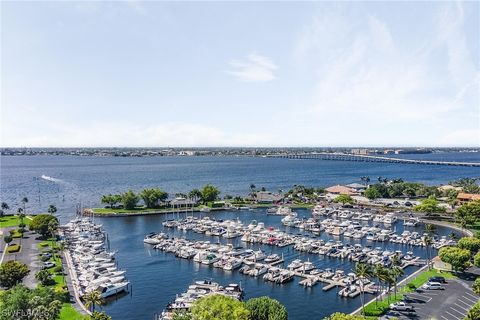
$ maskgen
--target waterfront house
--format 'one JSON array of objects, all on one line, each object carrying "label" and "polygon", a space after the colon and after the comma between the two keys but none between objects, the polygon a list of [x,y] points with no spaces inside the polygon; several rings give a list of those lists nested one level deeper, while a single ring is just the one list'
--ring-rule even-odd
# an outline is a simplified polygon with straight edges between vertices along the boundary
[{"label": "waterfront house", "polygon": [[280,202],[283,198],[283,196],[279,194],[277,194],[267,191],[258,191],[257,193],[256,191],[256,196],[254,200],[258,203],[262,203],[267,204],[276,203]]},{"label": "waterfront house", "polygon": [[460,194],[457,195],[457,199],[459,202],[461,204],[472,201],[480,200],[480,194],[458,193]]},{"label": "waterfront house", "polygon": [[352,195],[356,195],[358,194],[357,190],[346,186],[338,185],[334,185],[336,186],[329,187],[324,190],[327,192],[333,194],[339,194]]},{"label": "waterfront house", "polygon": [[357,193],[362,193],[366,188],[366,186],[362,184],[356,183],[352,183],[347,185],[344,187],[352,188],[350,189],[355,189]]}]

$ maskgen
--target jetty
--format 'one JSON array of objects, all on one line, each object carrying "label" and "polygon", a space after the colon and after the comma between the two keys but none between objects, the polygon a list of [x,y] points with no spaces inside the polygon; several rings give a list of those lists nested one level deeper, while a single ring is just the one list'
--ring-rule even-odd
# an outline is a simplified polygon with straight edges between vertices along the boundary
[{"label": "jetty", "polygon": [[425,160],[409,159],[389,157],[382,156],[341,153],[332,153],[317,152],[313,153],[284,153],[265,155],[261,157],[276,158],[299,159],[331,160],[338,161],[347,161],[370,162],[381,162],[390,163],[409,164],[430,165],[451,166],[474,167],[480,167],[480,162],[469,162],[447,161]]}]

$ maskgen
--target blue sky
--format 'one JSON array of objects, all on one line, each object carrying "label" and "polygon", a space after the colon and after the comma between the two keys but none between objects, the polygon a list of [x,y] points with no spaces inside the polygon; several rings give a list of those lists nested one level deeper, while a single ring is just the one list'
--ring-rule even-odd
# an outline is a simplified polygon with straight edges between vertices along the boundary
[{"label": "blue sky", "polygon": [[237,2],[55,2],[12,2],[1,2],[1,146],[150,146],[480,146],[480,7],[478,2],[354,2]]}]

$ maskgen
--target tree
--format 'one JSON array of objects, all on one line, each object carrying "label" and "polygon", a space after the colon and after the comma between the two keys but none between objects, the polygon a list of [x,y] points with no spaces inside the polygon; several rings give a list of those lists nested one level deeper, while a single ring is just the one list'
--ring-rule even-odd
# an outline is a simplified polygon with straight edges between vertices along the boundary
[{"label": "tree", "polygon": [[473,254],[477,253],[480,249],[480,239],[475,237],[462,237],[458,242],[457,246],[462,249],[466,249],[470,251]]},{"label": "tree", "polygon": [[477,183],[478,178],[462,178],[457,180],[449,182],[450,185],[458,187],[461,187],[464,192],[469,193],[480,193],[480,187]]},{"label": "tree", "polygon": [[114,208],[116,205],[117,204],[121,202],[121,195],[116,194],[116,195],[109,194],[107,195],[103,195],[101,199],[101,203],[106,204],[111,208]]},{"label": "tree", "polygon": [[397,255],[394,255],[392,258],[392,266],[389,270],[394,280],[394,296],[396,299],[397,288],[397,284],[400,277],[403,276],[404,272],[402,268],[401,267],[401,261]]},{"label": "tree", "polygon": [[140,196],[144,203],[147,208],[153,208],[158,207],[159,203],[160,202],[164,202],[168,197],[168,193],[165,192],[158,188],[152,188],[150,189],[145,189],[141,191]]},{"label": "tree", "polygon": [[85,294],[83,297],[84,302],[86,307],[92,310],[92,312],[95,312],[95,306],[103,305],[105,301],[104,300],[101,296],[100,292],[96,290],[92,290]]},{"label": "tree", "polygon": [[469,202],[464,204],[459,207],[455,213],[455,216],[460,223],[461,224],[470,225],[474,223],[480,219],[480,200],[476,200],[476,201]]},{"label": "tree", "polygon": [[470,250],[463,249],[456,247],[444,247],[439,250],[439,256],[442,261],[448,263],[452,266],[453,270],[462,272],[469,266],[470,256]]},{"label": "tree", "polygon": [[415,211],[429,214],[432,213],[439,213],[444,212],[447,210],[443,207],[439,206],[439,202],[433,197],[429,197],[429,198],[422,200],[420,204],[414,207]]},{"label": "tree", "polygon": [[23,212],[26,213],[26,205],[29,201],[27,197],[23,197],[25,198],[22,198],[21,202],[23,203]]},{"label": "tree", "polygon": [[100,312],[94,311],[90,316],[89,320],[112,320],[112,318],[105,313],[104,312]]},{"label": "tree", "polygon": [[366,176],[363,176],[360,178],[362,182],[363,182],[365,186],[368,186],[368,184],[370,181],[370,177]]},{"label": "tree", "polygon": [[480,295],[480,277],[477,277],[474,282],[472,286],[472,289],[475,294]]},{"label": "tree", "polygon": [[52,280],[50,272],[47,270],[39,270],[35,275],[36,280],[38,280],[41,284],[45,286],[50,284]]},{"label": "tree", "polygon": [[426,247],[427,261],[428,268],[431,269],[431,249],[430,251],[431,246],[433,243],[433,239],[427,234],[422,237],[422,241],[424,246]]},{"label": "tree", "polygon": [[258,298],[249,299],[246,303],[246,307],[250,312],[250,320],[288,320],[288,314],[286,308],[278,301],[274,299],[267,297],[260,297]]},{"label": "tree", "polygon": [[361,295],[362,310],[362,314],[364,314],[365,302],[364,281],[371,278],[373,276],[373,272],[370,265],[368,265],[364,263],[357,263],[353,272],[356,274],[359,279]]},{"label": "tree", "polygon": [[37,232],[45,238],[47,238],[52,235],[51,232],[52,225],[56,225],[58,228],[58,219],[54,216],[47,214],[39,214],[41,215],[36,215],[32,220],[29,226],[30,230]]},{"label": "tree", "polygon": [[214,186],[210,184],[206,184],[201,190],[201,198],[203,203],[205,204],[208,202],[215,201],[218,197],[220,193],[219,189]]},{"label": "tree", "polygon": [[0,266],[0,286],[10,288],[22,281],[25,276],[27,276],[30,271],[26,265],[18,261],[10,260],[1,265]]},{"label": "tree", "polygon": [[344,205],[348,203],[348,204],[352,204],[356,201],[349,195],[343,194],[339,194],[334,200],[334,202],[341,203]]},{"label": "tree", "polygon": [[20,208],[18,208],[17,213],[18,216],[20,220],[20,223],[23,224],[23,221],[26,215],[25,216],[25,212],[24,209]]},{"label": "tree", "polygon": [[1,209],[6,211],[7,210],[11,209],[10,208],[9,206],[6,202],[2,202],[1,205]]},{"label": "tree", "polygon": [[29,289],[22,285],[18,285],[4,292],[0,295],[0,305],[2,308],[0,314],[0,320],[13,320],[12,315],[18,315],[14,319],[23,320],[54,320],[58,319],[62,305],[62,299],[52,288],[40,286],[32,290]]},{"label": "tree", "polygon": [[13,239],[11,235],[5,235],[4,237],[4,241],[7,245],[12,242]]},{"label": "tree", "polygon": [[197,201],[202,198],[202,192],[198,189],[194,188],[196,189],[191,190],[188,195],[191,200],[192,198],[195,202],[199,202]]},{"label": "tree", "polygon": [[124,209],[130,210],[135,209],[139,200],[139,197],[131,190],[129,190],[121,195],[121,201]]},{"label": "tree", "polygon": [[381,197],[381,195],[377,188],[371,187],[367,189],[366,189],[363,194],[366,197],[371,200]]},{"label": "tree", "polygon": [[473,305],[473,306],[469,311],[465,319],[463,320],[476,320],[480,319],[480,302],[478,302]]},{"label": "tree", "polygon": [[1,205],[0,214],[0,218],[3,217],[3,216],[8,209],[9,209],[9,205],[5,202],[2,202]]},{"label": "tree", "polygon": [[193,319],[198,320],[229,320],[233,319],[238,320],[249,320],[249,311],[242,302],[223,295],[213,294],[204,297],[196,301],[190,309]]},{"label": "tree", "polygon": [[56,206],[52,205],[49,205],[48,211],[46,211],[52,215],[56,213],[57,211],[57,210]]},{"label": "tree", "polygon": [[329,316],[324,318],[324,320],[365,320],[366,318],[362,316],[358,315],[345,314],[343,313],[336,312]]}]

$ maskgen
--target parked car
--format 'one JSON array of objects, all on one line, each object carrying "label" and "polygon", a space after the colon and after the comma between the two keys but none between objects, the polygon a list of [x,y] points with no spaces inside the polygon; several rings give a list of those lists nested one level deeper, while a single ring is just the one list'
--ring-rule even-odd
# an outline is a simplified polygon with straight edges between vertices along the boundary
[{"label": "parked car", "polygon": [[436,282],[428,282],[421,286],[422,289],[427,290],[442,290],[446,289],[440,284],[442,283]]},{"label": "parked car", "polygon": [[433,282],[444,283],[442,284],[447,283],[446,279],[444,277],[438,276],[434,276],[436,277],[431,277],[428,282]]},{"label": "parked car", "polygon": [[396,302],[398,303],[394,303],[390,304],[390,308],[391,310],[400,311],[412,311],[414,310],[413,306],[409,305],[404,302]]},{"label": "parked car", "polygon": [[52,257],[52,254],[48,252],[44,252],[46,253],[41,253],[40,256],[50,258]]},{"label": "parked car", "polygon": [[55,263],[54,263],[50,261],[46,261],[48,262],[44,262],[43,268],[46,269],[51,268],[55,266]]}]

